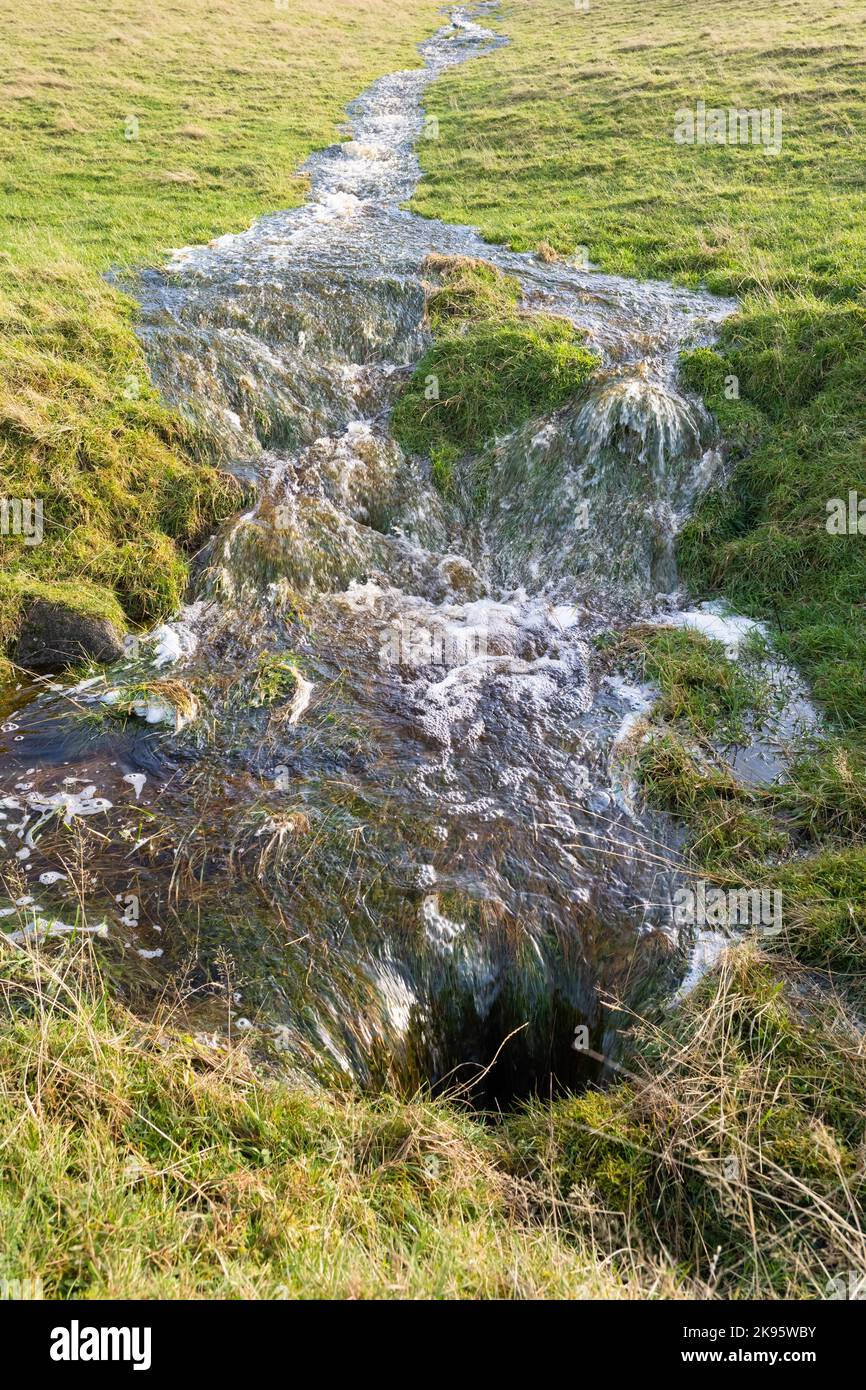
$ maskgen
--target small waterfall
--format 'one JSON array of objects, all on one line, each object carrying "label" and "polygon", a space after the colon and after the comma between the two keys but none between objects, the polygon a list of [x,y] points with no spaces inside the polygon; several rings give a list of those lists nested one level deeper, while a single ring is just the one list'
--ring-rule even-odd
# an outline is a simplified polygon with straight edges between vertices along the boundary
[{"label": "small waterfall", "polygon": [[483,462],[488,508],[484,531],[502,583],[529,583],[570,599],[591,597],[596,609],[602,594],[609,613],[653,603],[659,594],[672,592],[678,583],[673,551],[676,534],[702,491],[721,474],[723,462],[711,423],[699,402],[687,400],[640,367],[603,373],[581,400],[569,405],[546,423],[532,422],[495,447]]}]

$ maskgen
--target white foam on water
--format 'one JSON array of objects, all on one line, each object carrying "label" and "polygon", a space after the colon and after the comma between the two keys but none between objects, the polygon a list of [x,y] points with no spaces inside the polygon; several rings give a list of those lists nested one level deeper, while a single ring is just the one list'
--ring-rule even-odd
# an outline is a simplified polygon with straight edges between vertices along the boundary
[{"label": "white foam on water", "polygon": [[313,215],[317,220],[324,221],[339,219],[345,220],[357,215],[363,206],[361,201],[354,193],[342,191],[324,193],[320,200],[313,208]]},{"label": "white foam on water", "polygon": [[413,1011],[418,1005],[417,997],[409,985],[402,971],[391,960],[385,959],[377,962],[371,966],[369,972],[374,982],[387,1019],[393,1031],[402,1037],[408,1032]]},{"label": "white foam on water", "polygon": [[197,637],[187,622],[176,621],[164,624],[156,629],[144,640],[153,645],[152,663],[158,668],[189,658],[195,653],[197,646]]},{"label": "white foam on water", "polygon": [[745,641],[756,635],[767,636],[765,625],[747,617],[729,612],[724,605],[714,601],[694,608],[654,616],[652,621],[661,626],[673,626],[697,632],[711,640],[722,643],[729,658],[736,657]]},{"label": "white foam on water", "polygon": [[296,690],[289,708],[289,714],[288,723],[297,724],[309,706],[315,685],[300,675],[296,675]]},{"label": "white foam on water", "polygon": [[108,937],[108,925],[104,922],[94,926],[79,925],[69,925],[56,918],[34,917],[33,921],[27,924],[24,928],[8,934],[9,939],[18,944],[24,944],[27,940],[51,938],[74,934],[91,935],[103,938]]},{"label": "white foam on water", "polygon": [[141,791],[147,780],[146,774],[141,773],[124,774],[123,781],[130,784],[134,789],[136,800],[140,798]]},{"label": "white foam on water", "polygon": [[440,911],[439,896],[433,893],[423,899],[421,907],[421,917],[428,940],[443,952],[450,953],[453,949],[455,940],[465,931],[465,924],[453,921]]},{"label": "white foam on water", "polygon": [[65,791],[46,796],[39,794],[29,794],[26,803],[45,815],[57,812],[61,813],[64,825],[69,825],[74,818],[100,814],[112,808],[112,802],[106,798],[96,796],[96,785],[86,785],[80,792]]},{"label": "white foam on water", "polygon": [[687,997],[719,960],[724,950],[731,945],[730,938],[718,931],[703,931],[698,937],[692,949],[687,974],[672,999],[672,1003],[678,1003]]},{"label": "white foam on water", "polygon": [[169,703],[153,698],[136,700],[131,707],[134,714],[148,724],[155,724],[168,723],[176,727],[181,716]]}]

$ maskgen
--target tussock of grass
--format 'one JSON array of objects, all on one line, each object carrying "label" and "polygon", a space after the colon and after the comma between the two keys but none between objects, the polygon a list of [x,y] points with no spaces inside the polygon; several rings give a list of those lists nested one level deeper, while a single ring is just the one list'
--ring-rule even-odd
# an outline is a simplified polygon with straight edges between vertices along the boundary
[{"label": "tussock of grass", "polygon": [[687,826],[687,849],[694,870],[718,877],[721,881],[752,884],[766,881],[766,859],[791,850],[788,828],[773,817],[771,804],[758,792],[741,785],[726,766],[702,755],[671,730],[654,733],[640,750],[636,762],[637,772],[647,799],[654,805],[683,819]]},{"label": "tussock of grass", "polygon": [[475,258],[451,256],[434,253],[425,258],[424,267],[426,274],[436,276],[436,281],[429,284],[426,297],[426,317],[434,333],[470,321],[510,317],[516,313],[522,296],[521,286],[516,278],[505,274],[489,263]]},{"label": "tussock of grass", "polygon": [[795,760],[785,784],[775,792],[775,799],[794,819],[799,830],[813,842],[849,843],[866,839],[866,753],[862,747],[850,741],[836,739],[828,741],[817,750]]},{"label": "tussock of grass", "polygon": [[392,427],[396,438],[409,451],[434,456],[434,478],[447,493],[455,459],[459,453],[479,449],[496,435],[506,433],[536,414],[555,409],[575,393],[600,362],[583,344],[582,337],[567,321],[550,315],[520,312],[517,306],[520,292],[518,283],[482,262],[440,257],[427,263],[441,275],[442,285],[428,296],[428,314],[435,337],[392,412]]},{"label": "tussock of grass", "polygon": [[[642,1241],[668,1252],[672,1261],[721,1297],[822,1298],[831,1277],[866,1269],[866,1237],[861,1220],[864,1173],[861,1154],[866,1124],[866,1052],[860,1032],[833,998],[810,990],[802,974],[791,970],[780,979],[777,965],[750,945],[728,952],[717,969],[665,1023],[641,1028],[629,1079],[606,1094],[593,1093],[547,1106],[536,1102],[510,1126],[513,1171],[541,1184],[553,1182],[563,1197],[589,1189],[597,1193],[605,1215],[591,1224],[593,1239],[610,1250]],[[586,1231],[586,1213],[574,1216],[577,1232]]]},{"label": "tussock of grass", "polygon": [[681,722],[695,735],[732,742],[746,738],[748,721],[760,717],[767,704],[767,690],[758,678],[727,658],[723,644],[691,631],[673,628],[644,626],[631,629],[620,636],[609,652],[636,672],[640,679],[651,681],[660,687],[661,697],[656,706],[656,717],[664,721]]},{"label": "tussock of grass", "polygon": [[691,816],[711,803],[724,799],[738,799],[745,793],[727,767],[701,757],[693,747],[689,747],[680,735],[670,730],[654,731],[638,753],[637,766],[641,781],[648,795],[656,804],[684,817]]},{"label": "tussock of grass", "polygon": [[178,729],[195,719],[200,708],[198,699],[185,681],[170,679],[152,679],[123,686],[111,693],[113,697],[96,707],[97,713],[90,711],[86,717],[93,718],[113,718],[125,721],[133,717],[146,717],[148,710],[162,711],[164,719],[172,719]]},{"label": "tussock of grass", "polygon": [[781,890],[786,907],[787,944],[798,959],[834,973],[859,1001],[861,1009],[866,999],[866,855],[862,848],[834,852],[828,851],[788,863],[771,876],[773,887]]},{"label": "tussock of grass", "polygon": [[287,697],[296,689],[298,678],[297,664],[291,654],[264,652],[259,655],[253,682],[251,701],[252,706],[267,706]]}]

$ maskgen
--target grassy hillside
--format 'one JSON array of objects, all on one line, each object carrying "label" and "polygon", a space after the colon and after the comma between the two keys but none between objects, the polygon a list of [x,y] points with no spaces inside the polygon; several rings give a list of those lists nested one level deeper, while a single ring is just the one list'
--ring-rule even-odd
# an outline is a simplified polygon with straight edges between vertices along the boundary
[{"label": "grassy hillside", "polygon": [[14,536],[0,538],[0,653],[29,594],[53,597],[133,623],[149,623],[176,607],[185,576],[184,553],[238,505],[238,488],[214,470],[209,443],[160,403],[152,388],[131,325],[131,305],[100,278],[108,268],[160,262],[169,248],[245,227],[256,215],[302,201],[305,183],[293,172],[310,151],[333,140],[346,103],[378,74],[417,62],[416,41],[436,25],[434,0],[291,0],[190,0],[164,7],[133,0],[121,9],[105,0],[38,1],[24,6],[0,0],[0,410],[0,497],[44,498],[44,542],[30,547]]}]

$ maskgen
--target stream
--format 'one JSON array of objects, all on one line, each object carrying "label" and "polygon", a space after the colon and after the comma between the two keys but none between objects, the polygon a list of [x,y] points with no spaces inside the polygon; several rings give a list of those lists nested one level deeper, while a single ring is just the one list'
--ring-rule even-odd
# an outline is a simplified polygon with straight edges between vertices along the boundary
[{"label": "stream", "polygon": [[[129,639],[126,659],[101,675],[22,684],[7,707],[0,735],[0,837],[10,934],[94,932],[116,989],[134,1004],[182,981],[184,1022],[204,1040],[243,1031],[311,1078],[367,1086],[463,1086],[480,1106],[504,1106],[534,1090],[582,1086],[616,1050],[627,1011],[674,992],[688,971],[693,944],[673,925],[672,898],[683,877],[677,824],[642,804],[632,760],[654,693],[605,669],[596,639],[649,616],[735,637],[745,629],[711,609],[689,610],[675,571],[675,536],[704,490],[724,478],[725,460],[713,421],[676,383],[679,351],[711,342],[736,303],[661,283],[644,284],[484,243],[472,228],[423,219],[404,209],[421,175],[414,147],[425,137],[424,88],[446,69],[495,51],[494,5],[459,8],[420,49],[423,66],[379,79],[349,107],[346,138],[308,159],[309,198],[303,207],[262,217],[246,231],[174,252],[164,270],[144,272],[129,289],[141,305],[139,330],[154,381],[167,400],[206,425],[256,497],[196,558],[188,607],[153,633]],[[480,257],[520,281],[524,307],[562,315],[586,332],[603,365],[570,404],[490,444],[489,497],[480,518],[439,494],[427,459],[406,457],[389,434],[389,411],[430,340],[424,317],[429,256]],[[261,693],[269,674],[278,684],[276,699]],[[590,1050],[573,1046],[583,1025]]]}]

